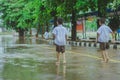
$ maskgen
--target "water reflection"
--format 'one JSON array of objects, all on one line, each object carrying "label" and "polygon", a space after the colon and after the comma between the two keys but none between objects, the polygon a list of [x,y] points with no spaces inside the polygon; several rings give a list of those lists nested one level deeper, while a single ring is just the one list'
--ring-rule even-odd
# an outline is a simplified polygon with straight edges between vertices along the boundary
[{"label": "water reflection", "polygon": [[57,64],[56,67],[56,76],[55,80],[66,80],[66,65],[64,63],[63,65]]},{"label": "water reflection", "polygon": [[4,51],[4,46],[3,48],[4,44],[2,42],[2,38],[0,36],[0,53],[1,55]]},{"label": "water reflection", "polygon": [[[17,53],[21,53],[19,52],[24,49],[28,49],[28,47],[22,45],[22,46],[19,44],[37,44],[46,43],[41,40],[33,38],[29,38],[28,40],[28,38],[23,40],[19,40],[18,37],[17,37],[10,35],[0,35],[0,80],[37,80],[41,79],[36,76],[37,74],[38,76],[39,72],[34,70],[36,69],[34,68],[38,68],[34,65],[38,65],[40,63],[36,63],[32,60],[34,59],[31,59],[27,61],[22,58],[22,55],[21,55]],[[16,51],[17,50],[19,51]],[[9,54],[10,53],[12,54]]]},{"label": "water reflection", "polygon": [[[67,64],[63,64],[55,65],[55,59],[56,61],[55,52],[55,46],[51,45],[45,41],[43,40],[32,38],[25,38],[23,42],[20,42],[18,38],[17,37],[9,36],[11,37],[6,36],[2,36],[1,38],[0,36],[0,80],[113,80],[114,78],[117,80],[119,80],[120,76],[120,64],[111,61],[108,63],[101,63],[99,59],[95,57],[97,57],[99,55],[96,49],[97,48],[90,47],[92,48],[86,47],[77,47],[67,46],[66,54]],[[114,50],[111,50],[110,53],[111,57],[109,58],[120,60],[119,56],[119,50],[112,52]],[[67,69],[66,67],[67,65]]]},{"label": "water reflection", "polygon": [[4,80],[42,80],[46,79],[44,80],[49,80],[51,77],[52,79],[53,80],[53,76],[55,76],[51,74],[54,73],[55,66],[54,68],[53,64],[45,64],[42,62],[40,62],[40,63],[32,59],[28,59],[27,57],[27,59],[13,58],[14,59],[10,58],[6,58],[6,61],[8,62],[4,63],[4,64],[1,75]]},{"label": "water reflection", "polygon": [[42,44],[47,42],[45,41],[44,41],[41,39],[36,38],[32,37],[34,38],[21,38],[16,40],[16,44]]}]

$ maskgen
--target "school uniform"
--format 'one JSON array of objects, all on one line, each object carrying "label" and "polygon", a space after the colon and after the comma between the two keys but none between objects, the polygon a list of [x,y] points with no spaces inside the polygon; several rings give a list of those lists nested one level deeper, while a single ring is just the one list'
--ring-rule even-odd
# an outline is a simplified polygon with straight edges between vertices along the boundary
[{"label": "school uniform", "polygon": [[61,53],[65,52],[66,38],[67,33],[68,33],[66,28],[64,26],[60,25],[58,25],[58,26],[54,28],[52,33],[55,35],[55,39],[54,42],[56,46],[56,51],[59,52],[63,52]]},{"label": "school uniform", "polygon": [[111,27],[109,27],[104,24],[102,24],[97,31],[98,35],[99,33],[98,42],[100,42],[100,48],[103,50],[108,49],[110,47],[108,46],[109,44],[108,45],[110,35],[108,34],[112,33],[112,30],[109,28]]}]

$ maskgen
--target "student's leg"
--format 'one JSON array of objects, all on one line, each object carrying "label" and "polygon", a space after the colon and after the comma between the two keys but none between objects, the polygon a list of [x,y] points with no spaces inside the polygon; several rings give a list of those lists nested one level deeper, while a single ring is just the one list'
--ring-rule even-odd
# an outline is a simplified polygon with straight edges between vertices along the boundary
[{"label": "student's leg", "polygon": [[104,44],[102,43],[100,43],[100,47],[101,51],[102,60],[105,61],[105,55]]},{"label": "student's leg", "polygon": [[60,63],[60,53],[58,51],[56,54],[57,58],[57,62],[55,63]]},{"label": "student's leg", "polygon": [[106,59],[105,54],[105,50],[101,50],[103,51],[101,52],[103,61],[107,60]]},{"label": "student's leg", "polygon": [[66,57],[64,52],[63,55],[63,63],[66,63]]},{"label": "student's leg", "polygon": [[56,45],[56,52],[57,62],[55,63],[60,63],[60,46]]},{"label": "student's leg", "polygon": [[109,58],[107,50],[105,50],[105,62],[108,62],[109,60]]},{"label": "student's leg", "polygon": [[63,63],[66,63],[66,59],[65,52],[65,46],[63,46],[62,45],[61,50],[63,57]]},{"label": "student's leg", "polygon": [[105,55],[106,61],[104,62],[108,62],[109,58],[108,51],[107,49],[109,49],[109,44],[107,42],[105,45]]}]

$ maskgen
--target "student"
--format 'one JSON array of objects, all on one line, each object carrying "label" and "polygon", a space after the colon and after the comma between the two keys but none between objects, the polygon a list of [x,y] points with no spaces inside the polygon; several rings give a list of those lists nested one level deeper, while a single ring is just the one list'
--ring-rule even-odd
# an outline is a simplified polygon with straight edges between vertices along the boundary
[{"label": "student", "polygon": [[113,38],[114,38],[112,30],[110,29],[111,28],[106,25],[105,24],[105,18],[101,18],[100,20],[99,18],[99,24],[100,26],[97,31],[97,40],[100,44],[100,46],[102,57],[104,62],[108,62],[109,58],[107,50],[109,47],[108,45],[109,39],[110,34],[109,36],[110,32],[111,33]]},{"label": "student", "polygon": [[63,19],[62,18],[58,18],[57,21],[57,25],[59,25],[54,28],[52,33],[53,33],[54,42],[56,46],[57,57],[57,61],[56,64],[59,64],[60,62],[60,53],[62,53],[63,57],[63,63],[66,63],[65,55],[64,51],[65,53],[65,47],[67,39],[67,29],[62,25],[63,23]]},{"label": "student", "polygon": [[49,39],[49,33],[47,29],[46,31],[43,36],[44,36],[44,37],[46,40]]}]

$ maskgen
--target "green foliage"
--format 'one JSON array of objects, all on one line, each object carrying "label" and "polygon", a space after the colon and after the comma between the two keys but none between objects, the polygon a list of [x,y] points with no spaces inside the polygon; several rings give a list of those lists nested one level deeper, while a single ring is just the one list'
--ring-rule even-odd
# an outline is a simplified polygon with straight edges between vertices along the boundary
[{"label": "green foliage", "polygon": [[92,21],[87,20],[86,23],[86,29],[89,31],[93,31],[97,30],[97,26],[96,19],[94,17]]},{"label": "green foliage", "polygon": [[109,1],[112,2],[108,4],[108,8],[110,8],[114,10],[118,9],[120,6],[120,0],[113,0]]},{"label": "green foliage", "polygon": [[51,19],[55,16],[60,16],[64,18],[66,22],[67,21],[71,21],[71,15],[74,11],[75,13],[75,19],[76,21],[77,17],[76,15],[80,15],[81,11],[83,13],[95,11],[99,10],[102,15],[105,15],[105,9],[113,3],[115,6],[115,1],[118,1],[117,5],[119,5],[120,4],[120,0],[0,0],[0,12],[3,13],[2,18],[4,21],[4,25],[6,25],[6,27],[15,29],[15,30],[19,29],[17,28],[28,29],[32,27],[38,27],[38,25],[44,25],[48,24],[50,19]]},{"label": "green foliage", "polygon": [[91,11],[95,11],[97,8],[97,0],[78,0],[75,7],[79,10],[84,11],[82,12]]},{"label": "green foliage", "polygon": [[0,10],[3,14],[2,19],[3,17],[4,23],[7,27],[15,28],[13,29],[20,28],[24,28],[22,29],[33,27],[29,25],[31,25],[35,26],[36,25],[39,23],[43,24],[44,22],[45,24],[46,20],[48,21],[47,17],[43,15],[47,15],[49,16],[47,11],[46,10],[42,10],[43,5],[44,5],[42,0],[1,0],[0,4],[2,5],[0,8]]}]

